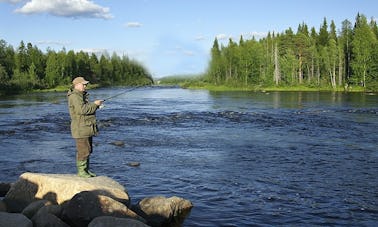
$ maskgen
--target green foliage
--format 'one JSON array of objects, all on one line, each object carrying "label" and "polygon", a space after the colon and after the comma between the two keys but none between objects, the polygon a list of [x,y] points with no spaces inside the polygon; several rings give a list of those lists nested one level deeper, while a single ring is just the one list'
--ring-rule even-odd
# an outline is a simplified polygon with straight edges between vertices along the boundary
[{"label": "green foliage", "polygon": [[185,87],[191,85],[195,83],[199,83],[199,80],[200,82],[202,76],[192,75],[175,75],[173,76],[169,76],[161,78],[157,80],[157,84],[162,85],[179,85]]},{"label": "green foliage", "polygon": [[264,38],[258,41],[254,39],[246,40],[241,36],[239,43],[235,43],[231,38],[226,46],[220,45],[216,38],[211,51],[211,59],[206,73],[204,77],[208,83],[218,86],[235,87],[271,87],[272,85],[286,87],[310,87],[316,89],[330,88],[334,90],[341,88],[362,86],[363,89],[378,90],[377,82],[378,68],[378,27],[373,18],[369,24],[365,16],[358,14],[354,27],[348,20],[343,21],[341,32],[337,34],[336,26],[332,20],[329,27],[325,17],[318,33],[314,27],[309,31],[306,24],[300,24],[296,33],[290,28],[280,34],[269,34]]},{"label": "green foliage", "polygon": [[144,85],[153,83],[152,78],[146,69],[139,63],[126,57],[118,57],[115,53],[110,57],[105,53],[98,58],[95,54],[91,54],[81,51],[77,53],[71,50],[67,52],[64,48],[58,52],[49,49],[44,53],[30,43],[26,44],[22,41],[16,50],[11,46],[7,44],[5,40],[0,40],[0,95],[30,91],[36,89],[51,89],[56,87],[69,85],[74,77],[79,76],[83,76],[90,81],[101,86],[114,85]]}]

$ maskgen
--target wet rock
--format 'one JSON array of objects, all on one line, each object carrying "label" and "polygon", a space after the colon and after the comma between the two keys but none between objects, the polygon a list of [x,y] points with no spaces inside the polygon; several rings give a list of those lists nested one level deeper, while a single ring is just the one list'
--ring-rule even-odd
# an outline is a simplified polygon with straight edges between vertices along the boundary
[{"label": "wet rock", "polygon": [[140,166],[140,163],[138,162],[130,162],[126,165],[133,167],[137,167]]},{"label": "wet rock", "polygon": [[92,220],[88,226],[89,227],[126,227],[124,226],[131,227],[148,227],[148,225],[144,224],[144,223],[137,220],[126,218],[121,218],[106,216],[96,217],[93,221]]},{"label": "wet rock", "polygon": [[0,226],[5,227],[10,227],[14,226],[21,227],[33,227],[33,224],[31,220],[30,220],[25,216],[21,214],[17,213],[12,213],[0,212]]},{"label": "wet rock", "polygon": [[29,218],[30,219],[37,213],[39,209],[43,207],[43,206],[52,205],[52,202],[47,200],[39,200],[31,203],[26,207],[23,209],[22,214]]},{"label": "wet rock", "polygon": [[41,199],[45,199],[57,204],[61,204],[71,199],[76,194],[82,191],[93,191],[101,195],[106,195],[128,206],[130,202],[129,197],[123,186],[108,177],[102,176],[90,178],[82,178],[75,175],[65,174],[52,174],[30,173],[25,173],[20,176],[18,181],[14,184],[11,187],[4,199],[8,209],[11,212],[20,212],[29,204],[34,201]]},{"label": "wet rock", "polygon": [[121,141],[114,141],[109,144],[111,144],[116,146],[123,147],[125,144],[125,142]]},{"label": "wet rock", "polygon": [[152,197],[146,198],[140,201],[135,208],[136,213],[137,213],[147,220],[147,224],[153,226],[181,226],[185,219],[189,214],[193,206],[191,202],[187,200],[177,197],[176,196],[168,198],[160,196]]},{"label": "wet rock", "polygon": [[76,226],[87,226],[94,218],[102,216],[127,217],[132,218],[144,222],[146,221],[141,217],[135,213],[123,204],[109,197],[97,194],[93,192],[89,191],[84,191],[77,194],[64,206],[63,211],[63,220],[64,220],[71,225]]}]

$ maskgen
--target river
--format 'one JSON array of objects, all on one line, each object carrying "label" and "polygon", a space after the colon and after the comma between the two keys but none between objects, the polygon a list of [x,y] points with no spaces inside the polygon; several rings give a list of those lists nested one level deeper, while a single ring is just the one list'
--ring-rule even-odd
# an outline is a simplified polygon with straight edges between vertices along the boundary
[{"label": "river", "polygon": [[[371,93],[295,92],[211,92],[203,90],[191,90],[174,87],[144,87],[136,89],[107,101],[104,107],[97,112],[100,135],[94,138],[94,152],[91,157],[91,169],[99,175],[105,175],[114,179],[126,187],[133,203],[149,196],[178,196],[189,200],[195,205],[183,226],[378,226],[378,95]],[[65,93],[53,92],[13,96],[0,99],[0,169],[0,182],[14,182],[24,171],[33,172],[75,174],[75,146],[69,130],[69,118]],[[111,88],[90,90],[90,100],[105,98],[123,92],[126,88]],[[140,167],[130,166],[129,162],[140,162]],[[122,142],[124,146],[114,146],[113,142]]]}]

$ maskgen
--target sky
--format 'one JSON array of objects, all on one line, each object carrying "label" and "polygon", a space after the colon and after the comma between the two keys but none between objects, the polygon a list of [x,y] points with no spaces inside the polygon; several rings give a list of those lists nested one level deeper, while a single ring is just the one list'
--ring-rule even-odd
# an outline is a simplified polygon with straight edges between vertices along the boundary
[{"label": "sky", "polygon": [[234,0],[230,1],[222,0],[0,0],[0,37],[15,48],[19,46],[20,42],[31,43],[43,51],[50,49],[59,51],[63,49],[93,53],[108,53],[111,57],[113,53],[136,60],[146,67],[154,78],[175,75],[187,75],[200,74],[206,71],[210,58],[210,50],[216,37],[221,44],[226,45],[231,37],[237,43],[242,35],[245,40],[253,38],[258,39],[265,37],[268,32],[281,33],[291,27],[295,33],[299,24],[306,23],[310,29],[314,27],[318,32],[325,17],[329,25],[333,19],[337,29],[341,29],[342,21],[348,20],[354,24],[357,13],[365,15],[369,19],[378,19],[378,0]]}]

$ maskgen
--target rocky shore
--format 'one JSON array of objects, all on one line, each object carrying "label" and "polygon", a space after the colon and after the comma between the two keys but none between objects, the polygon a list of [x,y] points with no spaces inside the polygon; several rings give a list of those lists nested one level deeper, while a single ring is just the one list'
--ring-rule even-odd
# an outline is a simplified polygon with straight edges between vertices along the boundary
[{"label": "rocky shore", "polygon": [[133,205],[126,189],[117,182],[106,176],[101,176],[90,178],[81,178],[75,175],[65,174],[54,174],[32,173],[27,173],[22,174],[16,183],[0,183],[0,198],[0,226],[15,227],[44,227],[49,226],[62,227],[66,227],[70,226],[75,227],[118,227],[125,226],[142,227],[147,226],[158,227],[165,226],[172,227],[181,226],[187,216],[189,215],[193,205],[190,201],[174,196],[169,198],[158,196],[145,198]]}]

